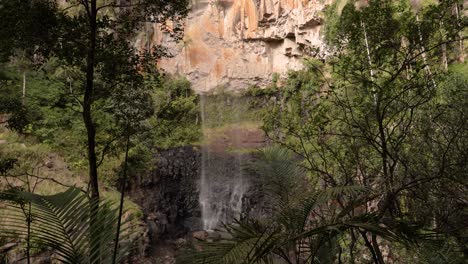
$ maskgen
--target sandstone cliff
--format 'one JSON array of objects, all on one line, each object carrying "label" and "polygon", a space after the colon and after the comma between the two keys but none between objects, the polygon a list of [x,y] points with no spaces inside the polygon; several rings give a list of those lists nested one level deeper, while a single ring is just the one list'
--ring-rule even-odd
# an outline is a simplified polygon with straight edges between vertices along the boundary
[{"label": "sandstone cliff", "polygon": [[[185,75],[193,84],[194,89],[198,92],[208,91],[220,85],[232,90],[245,88],[251,85],[263,85],[270,81],[273,73],[283,74],[291,69],[295,70],[302,67],[301,61],[304,56],[324,57],[324,46],[319,34],[322,22],[321,11],[330,0],[192,0],[190,12],[183,25],[170,25],[164,28],[154,24],[147,26],[145,36],[141,36],[137,44],[142,48],[146,48],[159,44],[167,45],[173,57],[163,59],[158,63],[167,73]],[[184,26],[185,30],[183,41],[176,42],[171,38],[172,27]]]}]

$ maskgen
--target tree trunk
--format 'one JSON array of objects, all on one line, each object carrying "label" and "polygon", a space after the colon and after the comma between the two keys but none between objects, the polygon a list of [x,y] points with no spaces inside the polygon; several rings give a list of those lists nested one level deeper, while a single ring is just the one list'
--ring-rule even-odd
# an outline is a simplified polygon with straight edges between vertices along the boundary
[{"label": "tree trunk", "polygon": [[367,237],[367,236],[366,232],[362,231],[358,231],[361,235],[365,243],[365,245],[369,250],[371,254],[374,264],[382,264],[378,262],[380,261],[379,260],[375,251],[372,245]]},{"label": "tree trunk", "polygon": [[28,211],[26,215],[27,219],[27,235],[26,244],[27,242],[26,248],[26,252],[27,264],[30,264],[31,262],[31,224],[32,218],[31,211],[32,209],[31,202],[28,202]]},{"label": "tree trunk", "polygon": [[[460,63],[464,63],[465,59],[464,50],[464,43],[462,38],[460,35],[462,33],[459,33],[459,51],[458,59]],[[457,21],[458,26],[461,28],[460,21],[460,14],[459,5],[457,4],[455,4],[455,9]]]},{"label": "tree trunk", "polygon": [[362,21],[361,24],[361,25],[363,29],[365,43],[367,55],[368,62],[370,70],[370,75],[372,83],[374,80],[374,73],[372,67],[372,62],[370,54],[370,48],[369,46],[367,34],[365,25]]},{"label": "tree trunk", "polygon": [[89,43],[86,61],[86,79],[83,103],[83,120],[86,128],[87,134],[89,177],[89,182],[91,189],[91,200],[90,200],[92,211],[90,218],[90,234],[91,238],[90,251],[90,256],[93,262],[97,264],[101,263],[100,238],[99,222],[97,215],[99,212],[99,200],[100,196],[99,191],[96,150],[96,130],[92,115],[92,109],[94,90],[94,75],[97,29],[97,0],[91,0],[86,2],[85,7],[87,9],[89,21]]},{"label": "tree trunk", "polygon": [[99,190],[97,166],[96,149],[96,132],[95,125],[93,121],[91,109],[93,101],[94,85],[94,72],[95,62],[96,40],[97,23],[96,25],[97,11],[96,0],[90,1],[89,20],[90,29],[89,36],[89,45],[87,57],[85,90],[83,104],[83,118],[87,133],[88,154],[89,172],[89,179],[91,190],[91,198],[99,201]]},{"label": "tree trunk", "polygon": [[354,264],[355,262],[354,250],[356,243],[356,238],[353,230],[351,230],[351,241],[349,245],[349,248],[350,264]]},{"label": "tree trunk", "polygon": [[26,96],[26,72],[24,69],[23,74],[23,80],[22,93],[22,97],[25,98]]},{"label": "tree trunk", "polygon": [[370,49],[368,41],[367,33],[366,28],[364,22],[361,21],[361,25],[363,30],[364,37],[366,49],[368,62],[370,71],[370,76],[372,84],[371,90],[373,95],[374,101],[375,105],[377,100],[376,95],[376,91],[374,87],[374,74],[372,62],[371,58]]},{"label": "tree trunk", "polygon": [[379,263],[383,264],[385,263],[379,246],[377,241],[377,237],[374,233],[372,236],[372,244],[376,254],[377,258],[379,262]]},{"label": "tree trunk", "polygon": [[[441,47],[442,54],[442,58],[441,58],[444,71],[448,71],[448,63],[447,48],[447,44],[445,43],[443,43]],[[443,22],[440,22],[441,29],[444,25]]]},{"label": "tree trunk", "polygon": [[447,52],[447,48],[445,43],[443,44],[442,45],[442,62],[444,70],[445,71],[449,70],[448,69],[448,65]]},{"label": "tree trunk", "polygon": [[115,264],[117,260],[119,241],[121,229],[121,224],[123,211],[124,201],[125,192],[127,179],[127,175],[128,157],[130,142],[130,136],[128,126],[127,129],[127,134],[126,147],[124,163],[123,173],[120,184],[121,184],[121,192],[119,208],[119,213],[117,226],[116,237],[114,246],[113,259],[112,263]]},{"label": "tree trunk", "polygon": [[419,17],[420,16],[416,15],[416,20],[418,28],[418,32],[419,36],[420,44],[422,48],[421,55],[423,59],[424,65],[424,69],[431,80],[432,84],[433,84],[433,88],[437,88],[437,86],[432,74],[430,67],[427,61],[427,57],[425,45],[424,47],[423,42],[423,38],[420,25],[419,24]]}]

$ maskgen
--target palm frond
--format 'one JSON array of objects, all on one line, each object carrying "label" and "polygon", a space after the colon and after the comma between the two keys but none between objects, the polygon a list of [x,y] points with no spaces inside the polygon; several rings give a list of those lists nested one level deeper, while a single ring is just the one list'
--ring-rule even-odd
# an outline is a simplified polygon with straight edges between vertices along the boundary
[{"label": "palm frond", "polygon": [[[79,189],[70,187],[67,191],[55,195],[45,196],[14,190],[6,192],[0,194],[0,198],[8,203],[7,212],[0,228],[0,236],[12,238],[25,238],[28,233],[27,222],[23,209],[24,204],[31,204],[30,220],[33,245],[52,248],[58,256],[58,260],[64,263],[111,263],[113,250],[113,240],[116,234],[117,210],[110,201],[92,201]],[[123,259],[130,249],[128,240],[123,239],[119,249],[119,260]],[[124,231],[123,237],[129,235]],[[124,223],[124,230],[127,223]]]},{"label": "palm frond", "polygon": [[258,176],[257,178],[260,182],[262,191],[269,195],[274,203],[278,201],[287,202],[291,200],[297,192],[299,192],[304,185],[304,182],[306,178],[306,171],[297,165],[297,161],[292,152],[284,148],[278,147],[272,147],[268,148],[262,149],[257,152],[258,159],[253,162],[247,164],[246,169],[251,173]]},{"label": "palm frond", "polygon": [[[367,192],[368,188],[352,185],[354,186],[340,186],[332,188],[329,188],[321,192],[312,193],[299,201],[297,205],[292,206],[287,203],[281,203],[279,216],[278,220],[288,229],[291,234],[298,234],[304,231],[315,224],[311,223],[320,224],[317,219],[318,215],[313,211],[327,205],[330,204],[329,203],[338,199],[342,199],[346,198],[350,199],[357,196],[362,193]],[[328,220],[333,223],[335,220],[331,218]],[[320,223],[324,225],[328,223]]]},{"label": "palm frond", "polygon": [[419,264],[459,264],[466,263],[466,260],[461,253],[457,251],[453,245],[446,241],[446,243],[442,245],[435,246],[430,244],[423,244],[416,250],[414,263]]},{"label": "palm frond", "polygon": [[272,263],[270,254],[283,237],[280,231],[277,227],[270,226],[266,226],[254,220],[238,220],[235,224],[225,225],[225,233],[231,237],[219,242],[203,242],[199,244],[194,248],[185,252],[178,258],[177,263],[186,264],[253,264],[265,264]]}]

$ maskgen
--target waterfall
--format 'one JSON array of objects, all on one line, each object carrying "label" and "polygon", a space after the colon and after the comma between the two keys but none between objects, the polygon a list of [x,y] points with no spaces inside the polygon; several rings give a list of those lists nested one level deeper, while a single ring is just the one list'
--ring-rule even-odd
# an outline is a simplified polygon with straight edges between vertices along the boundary
[{"label": "waterfall", "polygon": [[[223,125],[226,126],[227,113],[230,120],[239,121],[239,115],[235,108],[235,99],[229,104],[219,104],[219,102],[210,102],[209,97],[202,95],[200,100],[201,108],[201,117],[204,140],[201,146],[201,177],[199,189],[199,198],[202,214],[202,222],[204,230],[213,230],[220,227],[222,223],[229,223],[235,218],[239,218],[242,211],[242,200],[247,188],[247,184],[242,172],[242,155],[240,149],[242,139],[240,133],[236,132],[235,127],[235,122],[231,126],[227,125],[225,132],[213,132],[217,126]],[[208,106],[216,106],[215,111],[208,110]]]}]

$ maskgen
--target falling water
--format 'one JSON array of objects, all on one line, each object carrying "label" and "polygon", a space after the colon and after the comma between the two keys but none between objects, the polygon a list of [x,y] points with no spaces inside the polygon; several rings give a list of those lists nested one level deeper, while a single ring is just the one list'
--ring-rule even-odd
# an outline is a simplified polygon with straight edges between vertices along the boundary
[{"label": "falling water", "polygon": [[[232,105],[235,101],[230,105],[228,104],[216,107],[224,107],[223,111],[207,111],[207,107],[209,103],[207,96],[201,96],[201,110],[202,128],[205,141],[202,145],[201,177],[200,186],[200,194],[199,199],[202,212],[202,221],[204,230],[213,230],[220,227],[221,223],[228,223],[241,215],[242,207],[242,200],[247,187],[246,181],[243,176],[242,169],[242,156],[239,150],[241,143],[241,136],[234,130],[221,136],[213,134],[213,125],[222,124],[226,117],[219,113],[229,113],[231,119],[239,121],[239,115]],[[220,136],[222,139],[223,143],[219,143]]]}]

